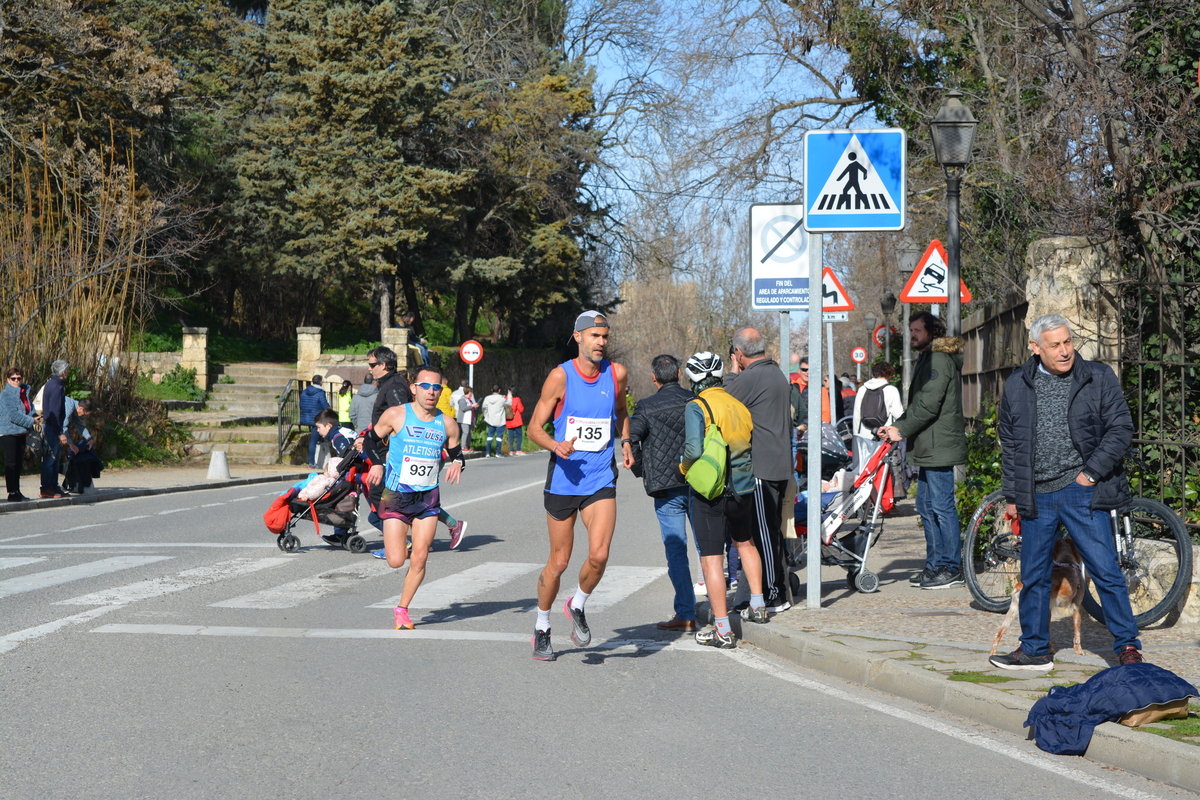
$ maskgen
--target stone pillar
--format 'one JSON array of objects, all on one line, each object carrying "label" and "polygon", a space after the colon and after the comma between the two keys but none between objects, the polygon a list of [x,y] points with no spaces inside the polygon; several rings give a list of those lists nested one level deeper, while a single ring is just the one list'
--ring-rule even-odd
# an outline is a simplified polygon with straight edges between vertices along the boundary
[{"label": "stone pillar", "polygon": [[320,327],[297,327],[298,354],[297,375],[298,380],[310,381],[314,374],[320,357],[322,344]]},{"label": "stone pillar", "polygon": [[100,333],[97,356],[98,372],[109,377],[115,377],[119,367],[120,355],[122,351],[122,329],[115,325],[101,325],[99,329]]},{"label": "stone pillar", "polygon": [[1084,359],[1105,362],[1116,371],[1121,331],[1118,310],[1112,306],[1102,288],[1093,283],[1118,280],[1119,266],[1115,243],[1111,241],[1097,242],[1086,237],[1064,236],[1038,240],[1029,245],[1026,256],[1028,271],[1026,294],[1028,309],[1025,320],[1026,328],[1038,317],[1052,313],[1059,314],[1070,321],[1075,337],[1075,347]]},{"label": "stone pillar", "polygon": [[408,341],[409,328],[387,328],[382,331],[382,345],[391,348],[397,355],[397,372],[407,370],[410,360]]},{"label": "stone pillar", "polygon": [[200,328],[184,327],[182,331],[183,335],[183,346],[180,364],[185,369],[196,369],[195,383],[201,389],[207,391],[209,387],[208,381],[207,328]]}]

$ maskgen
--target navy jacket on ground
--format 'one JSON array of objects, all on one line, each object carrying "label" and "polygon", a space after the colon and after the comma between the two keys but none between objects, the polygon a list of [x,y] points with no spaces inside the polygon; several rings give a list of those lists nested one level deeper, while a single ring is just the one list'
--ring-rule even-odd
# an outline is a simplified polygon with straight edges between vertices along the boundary
[{"label": "navy jacket on ground", "polygon": [[[1107,510],[1127,505],[1131,499],[1122,459],[1133,438],[1132,417],[1118,381],[1111,368],[1102,363],[1087,361],[1077,355],[1073,366],[1068,411],[1068,422],[1072,443],[1084,462],[1083,471],[1099,479],[1094,492],[1091,506],[1092,510]],[[1002,488],[1007,502],[1015,504],[1022,518],[1036,518],[1034,467],[1036,419],[1036,395],[1033,382],[1041,359],[1036,354],[1006,380],[998,423],[998,433],[1002,448]]]},{"label": "navy jacket on ground", "polygon": [[1038,747],[1046,752],[1065,755],[1082,755],[1087,749],[1095,727],[1106,721],[1115,721],[1128,712],[1197,695],[1196,688],[1173,672],[1149,663],[1138,663],[1110,668],[1094,675],[1084,683],[1066,687],[1054,687],[1034,704],[1024,725],[1031,728]]},{"label": "navy jacket on ground", "polygon": [[300,417],[299,421],[301,425],[313,425],[316,415],[321,411],[329,406],[325,391],[319,386],[311,384],[300,394],[299,401]]}]

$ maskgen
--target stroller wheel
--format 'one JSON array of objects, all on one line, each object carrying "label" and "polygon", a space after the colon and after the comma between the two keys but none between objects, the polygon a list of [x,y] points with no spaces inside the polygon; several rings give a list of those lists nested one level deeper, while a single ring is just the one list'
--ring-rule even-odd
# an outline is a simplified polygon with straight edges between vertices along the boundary
[{"label": "stroller wheel", "polygon": [[802,593],[801,581],[797,573],[793,572],[789,574],[789,582],[793,598],[799,598]]},{"label": "stroller wheel", "polygon": [[867,571],[863,571],[858,574],[854,581],[854,585],[861,593],[872,593],[878,591],[879,582],[878,578],[873,572]]},{"label": "stroller wheel", "polygon": [[857,580],[859,576],[859,570],[857,567],[847,568],[847,576],[846,578],[847,588],[852,591],[857,590]]},{"label": "stroller wheel", "polygon": [[284,540],[287,534],[281,534],[277,536],[277,547],[282,551],[286,551],[284,544]]},{"label": "stroller wheel", "polygon": [[346,549],[355,554],[360,554],[366,551],[367,547],[365,539],[361,536],[356,534],[348,537],[345,543]]},{"label": "stroller wheel", "polygon": [[292,553],[298,548],[300,543],[298,537],[291,534],[285,534],[281,539],[280,546],[285,552]]}]

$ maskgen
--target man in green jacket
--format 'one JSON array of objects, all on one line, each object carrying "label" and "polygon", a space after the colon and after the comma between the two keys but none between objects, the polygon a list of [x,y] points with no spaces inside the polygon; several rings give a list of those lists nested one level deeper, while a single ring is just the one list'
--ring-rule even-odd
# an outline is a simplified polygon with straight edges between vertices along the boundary
[{"label": "man in green jacket", "polygon": [[923,589],[940,589],[963,585],[961,527],[955,501],[954,468],[966,462],[967,450],[962,404],[960,375],[963,359],[964,340],[956,337],[947,338],[945,323],[927,311],[913,316],[910,325],[911,348],[920,353],[911,384],[906,411],[893,425],[881,427],[877,434],[894,442],[907,439],[907,461],[919,469],[916,504],[926,538],[926,558],[924,569],[909,580]]}]

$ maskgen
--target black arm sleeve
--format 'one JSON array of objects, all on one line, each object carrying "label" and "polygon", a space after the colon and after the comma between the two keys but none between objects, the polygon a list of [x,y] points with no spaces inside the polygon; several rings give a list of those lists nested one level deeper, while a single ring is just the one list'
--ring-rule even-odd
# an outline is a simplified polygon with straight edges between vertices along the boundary
[{"label": "black arm sleeve", "polygon": [[378,465],[382,465],[386,456],[386,449],[383,441],[372,429],[367,431],[364,437],[363,448],[363,452],[370,460],[372,464]]}]

